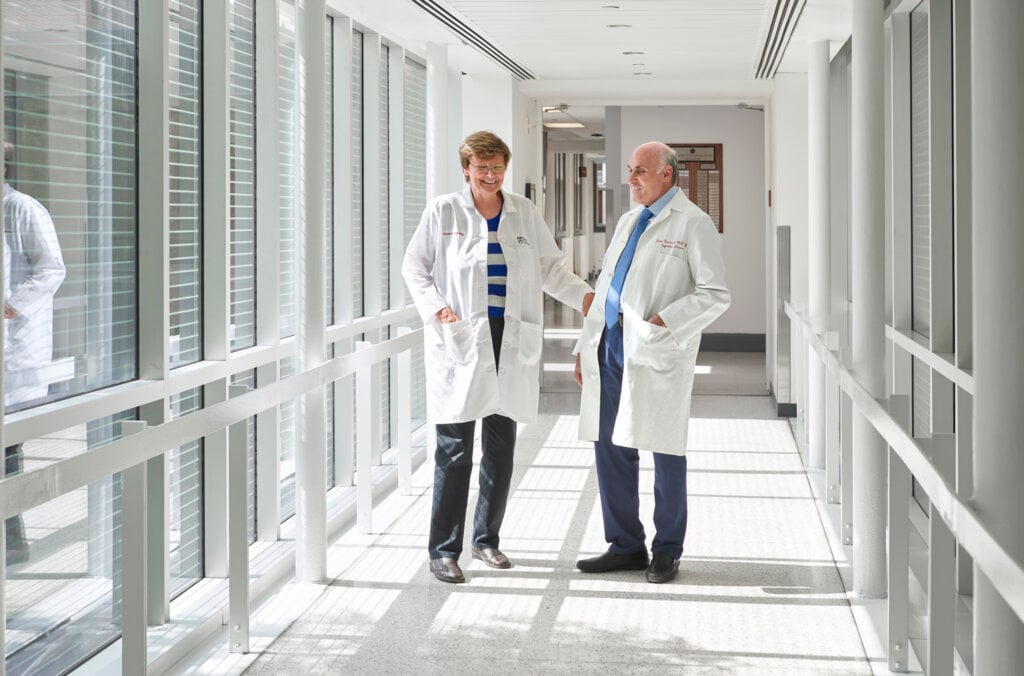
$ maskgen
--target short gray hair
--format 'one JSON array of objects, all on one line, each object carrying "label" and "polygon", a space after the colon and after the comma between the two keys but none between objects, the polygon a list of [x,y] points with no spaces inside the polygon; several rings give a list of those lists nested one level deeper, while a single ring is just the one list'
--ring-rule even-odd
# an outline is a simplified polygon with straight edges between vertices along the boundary
[{"label": "short gray hair", "polygon": [[678,158],[674,150],[665,144],[662,154],[661,160],[663,165],[671,166],[672,174],[672,178],[673,184],[677,182],[679,163]]}]

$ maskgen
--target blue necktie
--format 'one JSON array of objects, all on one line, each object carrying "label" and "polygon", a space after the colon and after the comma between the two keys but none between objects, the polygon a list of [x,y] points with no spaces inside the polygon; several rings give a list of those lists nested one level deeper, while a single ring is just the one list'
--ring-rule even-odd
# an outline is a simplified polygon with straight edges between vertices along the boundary
[{"label": "blue necktie", "polygon": [[605,311],[607,328],[612,328],[618,321],[621,310],[620,297],[625,279],[634,256],[638,240],[645,230],[653,213],[646,207],[641,213],[631,234],[617,262],[609,288],[606,299]]}]

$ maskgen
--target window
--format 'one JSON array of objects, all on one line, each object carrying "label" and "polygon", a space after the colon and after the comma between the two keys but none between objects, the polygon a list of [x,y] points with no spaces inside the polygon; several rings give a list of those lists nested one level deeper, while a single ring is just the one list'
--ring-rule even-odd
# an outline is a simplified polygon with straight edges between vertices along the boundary
[{"label": "window", "polygon": [[[4,208],[10,255],[9,303],[17,313],[19,304],[30,303],[39,308],[32,320],[17,318],[8,325],[5,349],[6,408],[11,411],[136,378],[136,145],[135,4],[127,0],[83,0],[54,4],[48,13],[39,12],[37,3],[7,1],[3,10],[5,108],[7,171]],[[44,277],[44,284],[19,287],[30,273]],[[25,250],[25,241],[33,241],[34,252]]]},{"label": "window", "polygon": [[[405,242],[406,248],[418,225],[427,201],[426,188],[426,67],[414,60],[406,57],[405,64],[404,95],[404,124],[405,182],[404,189],[405,211]],[[412,427],[416,428],[426,421],[426,399],[423,346],[419,345],[413,349],[411,358],[413,375],[412,392]]]},{"label": "window", "polygon": [[[200,438],[169,452],[170,475],[170,556],[171,598],[175,597],[202,578],[203,574],[203,480],[203,442]],[[194,388],[171,397],[171,418],[178,418],[202,409],[203,401],[201,388]]]},{"label": "window", "polygon": [[202,358],[201,332],[202,326],[201,279],[202,259],[201,236],[201,144],[202,140],[201,93],[201,31],[198,0],[181,0],[171,5],[169,31],[170,52],[169,57],[170,84],[169,89],[169,231],[170,321],[171,343],[169,352],[171,367],[197,362]]},{"label": "window", "polygon": [[295,0],[286,0],[280,4],[279,26],[280,36],[279,98],[281,131],[280,150],[281,191],[280,198],[280,336],[286,337],[295,335],[298,317],[297,296],[297,276],[299,268],[299,174],[300,170],[299,145],[300,134],[299,123],[299,78],[296,49]]},{"label": "window", "polygon": [[233,0],[231,17],[230,134],[230,262],[231,350],[255,346],[255,41],[255,0]]}]

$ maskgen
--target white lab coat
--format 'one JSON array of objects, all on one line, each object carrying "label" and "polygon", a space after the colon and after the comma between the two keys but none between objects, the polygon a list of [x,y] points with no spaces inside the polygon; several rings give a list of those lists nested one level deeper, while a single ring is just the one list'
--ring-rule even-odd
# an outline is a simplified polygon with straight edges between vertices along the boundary
[{"label": "white lab coat", "polygon": [[[677,455],[685,455],[694,371],[702,330],[727,309],[730,303],[720,245],[720,237],[711,219],[680,191],[651,221],[639,241],[625,281],[620,303],[623,319],[624,368],[620,404],[611,441],[620,446]],[[643,207],[638,206],[622,216],[604,258],[601,276],[597,282],[596,296],[574,351],[580,354],[583,385],[579,428],[581,440],[598,440],[601,390],[598,348],[605,326],[605,301],[614,268]],[[645,321],[657,313],[667,326],[663,328]]]},{"label": "white lab coat", "polygon": [[[508,268],[504,332],[501,346],[500,369],[496,369],[488,319],[487,258],[488,233],[486,220],[477,212],[468,184],[463,191],[437,197],[425,210],[404,257],[402,271],[413,300],[424,323],[425,364],[427,384],[428,419],[435,424],[471,421],[496,413],[527,423],[536,419],[538,411],[541,353],[543,345],[543,291],[578,310],[591,287],[570,271],[543,218],[532,203],[520,195],[502,191],[504,201],[497,233]],[[442,325],[434,314],[448,305],[461,320]]]},{"label": "white lab coat", "polygon": [[66,271],[52,219],[46,209],[36,200],[5,183],[3,200],[5,240],[5,280],[4,294],[5,304],[15,312],[15,316],[5,321],[6,335],[4,354],[5,407],[43,397],[48,393],[48,383],[39,381],[36,370],[52,362],[53,324],[53,297],[65,277]]}]

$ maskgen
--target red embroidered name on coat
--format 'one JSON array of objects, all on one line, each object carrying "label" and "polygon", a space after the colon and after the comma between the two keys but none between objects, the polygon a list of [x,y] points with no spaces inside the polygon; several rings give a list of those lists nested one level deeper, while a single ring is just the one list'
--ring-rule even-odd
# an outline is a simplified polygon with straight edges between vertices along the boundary
[{"label": "red embroidered name on coat", "polygon": [[688,244],[687,241],[681,240],[672,240],[658,239],[657,242],[663,249],[671,249],[684,250],[688,248]]}]

